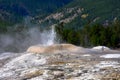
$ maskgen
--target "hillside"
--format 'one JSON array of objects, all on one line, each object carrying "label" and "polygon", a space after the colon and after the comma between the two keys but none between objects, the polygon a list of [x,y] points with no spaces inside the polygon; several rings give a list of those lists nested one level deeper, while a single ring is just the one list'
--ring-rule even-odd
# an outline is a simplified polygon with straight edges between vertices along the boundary
[{"label": "hillside", "polygon": [[43,0],[45,1],[41,0],[0,0],[0,21],[6,22],[6,21],[10,23],[14,23],[18,22],[25,16],[35,16],[39,14],[40,15],[46,15],[51,13],[55,11],[59,8],[63,6],[72,0],[56,0],[58,1],[54,0]]},{"label": "hillside", "polygon": [[84,25],[87,23],[95,23],[93,22],[105,24],[107,23],[111,23],[112,21],[120,18],[120,5],[119,7],[120,1],[118,0],[94,0],[94,2],[91,0],[55,0],[43,0],[45,1],[39,0],[0,0],[0,23],[1,25],[14,23],[19,22],[22,18],[26,16],[30,16],[34,17],[33,20],[34,22],[35,20],[37,24],[38,23],[46,26],[47,25],[55,23],[54,24],[61,22],[70,23],[65,26],[74,27],[72,26],[79,27]]},{"label": "hillside", "polygon": [[[103,23],[101,24],[109,23],[115,19],[120,18],[120,5],[119,7],[120,1],[118,0],[93,0],[95,1],[91,0],[75,0],[68,5],[66,6],[69,7],[80,7],[84,9],[81,16],[82,19],[81,20],[86,20],[92,23],[92,22]],[[82,15],[87,14],[87,17],[84,19],[84,16]]]},{"label": "hillside", "polygon": [[93,0],[95,1],[91,0],[73,0],[73,1],[66,5],[62,8],[57,11],[57,12],[52,14],[48,16],[43,20],[43,18],[40,18],[39,21],[40,25],[43,22],[45,25],[47,21],[48,22],[47,25],[50,22],[56,23],[57,22],[64,22],[69,24],[66,24],[66,26],[71,27],[80,27],[86,24],[87,23],[95,23],[108,24],[115,20],[120,18],[120,5],[119,7],[120,1],[118,0]]}]

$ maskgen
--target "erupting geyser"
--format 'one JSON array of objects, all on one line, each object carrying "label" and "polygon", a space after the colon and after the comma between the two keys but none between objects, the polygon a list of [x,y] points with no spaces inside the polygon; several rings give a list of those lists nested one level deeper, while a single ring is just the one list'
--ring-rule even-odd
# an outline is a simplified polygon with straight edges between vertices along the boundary
[{"label": "erupting geyser", "polygon": [[56,36],[55,27],[56,26],[52,25],[50,30],[48,34],[48,37],[47,41],[45,45],[51,45],[57,42],[55,40],[56,38]]},{"label": "erupting geyser", "polygon": [[[41,33],[40,34],[39,38],[40,36],[41,38],[39,41],[38,45],[47,46],[52,45],[56,43],[57,43],[56,38],[55,25],[50,26],[50,29],[49,30],[45,30]],[[36,45],[35,43],[34,45]]]},{"label": "erupting geyser", "polygon": [[41,28],[36,26],[32,27],[31,27],[20,32],[17,32],[13,34],[13,32],[5,34],[0,34],[0,52],[22,52],[26,50],[29,46],[36,45],[38,44],[39,45],[45,46],[52,45],[56,43],[57,43],[56,38],[55,25],[53,25],[48,28],[50,29],[43,28],[45,29],[39,29]]}]

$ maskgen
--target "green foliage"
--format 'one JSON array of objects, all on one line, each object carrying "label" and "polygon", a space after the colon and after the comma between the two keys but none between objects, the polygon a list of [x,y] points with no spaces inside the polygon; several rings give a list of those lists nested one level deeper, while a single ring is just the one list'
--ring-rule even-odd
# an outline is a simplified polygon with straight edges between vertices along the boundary
[{"label": "green foliage", "polygon": [[11,24],[4,21],[0,20],[0,33],[4,33],[8,31],[8,25],[12,25]]},{"label": "green foliage", "polygon": [[102,45],[111,47],[116,48],[116,47],[120,47],[120,27],[119,27],[120,25],[120,21],[116,21],[111,24],[106,26],[99,24],[90,25],[90,24],[85,25],[83,28],[77,30],[72,28],[66,28],[64,23],[61,23],[56,26],[56,28],[57,34],[59,34],[63,40],[63,41],[77,45],[85,46],[86,47],[95,46]]},{"label": "green foliage", "polygon": [[[17,23],[21,21],[22,21],[23,17],[28,16],[39,16],[37,15],[43,16],[47,15],[55,11],[59,8],[70,2],[72,0],[0,0],[0,19],[2,19],[6,21],[13,23]],[[2,18],[1,17],[2,15]]]},{"label": "green foliage", "polygon": [[[66,6],[64,7],[69,8],[73,8],[78,7],[82,9],[83,9],[81,13],[80,15],[79,13],[79,16],[75,18],[72,22],[68,23],[67,26],[72,27],[79,27],[79,28],[85,25],[86,25],[86,23],[90,21],[91,24],[97,23],[104,24],[106,21],[107,19],[108,23],[114,22],[112,21],[116,18],[120,19],[120,8],[119,3],[120,5],[120,0],[93,0],[95,1],[91,0],[75,0],[73,1]],[[81,15],[85,15],[83,14],[88,14],[88,15],[85,19],[81,18]]]}]

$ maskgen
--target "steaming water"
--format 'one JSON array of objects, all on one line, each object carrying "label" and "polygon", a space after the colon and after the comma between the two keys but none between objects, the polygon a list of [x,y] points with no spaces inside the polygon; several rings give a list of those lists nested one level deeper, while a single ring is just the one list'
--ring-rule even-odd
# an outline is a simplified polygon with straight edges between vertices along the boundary
[{"label": "steaming water", "polygon": [[53,24],[50,28],[50,30],[46,30],[39,34],[42,34],[40,35],[41,39],[39,43],[38,44],[45,46],[51,45],[56,43],[57,41],[56,42],[56,37],[55,26]]},{"label": "steaming water", "polygon": [[51,28],[48,39],[45,45],[51,45],[55,43],[56,34],[54,25],[52,26],[51,27]]},{"label": "steaming water", "polygon": [[55,25],[50,26],[50,29],[45,29],[41,31],[39,28],[40,27],[36,27],[30,28],[27,30],[23,31],[19,33],[19,32],[14,33],[16,34],[8,34],[10,33],[6,34],[0,34],[0,53],[3,52],[21,52],[26,51],[27,48],[33,45],[42,45],[46,46],[54,44],[59,41],[57,40],[56,42],[56,38]]}]

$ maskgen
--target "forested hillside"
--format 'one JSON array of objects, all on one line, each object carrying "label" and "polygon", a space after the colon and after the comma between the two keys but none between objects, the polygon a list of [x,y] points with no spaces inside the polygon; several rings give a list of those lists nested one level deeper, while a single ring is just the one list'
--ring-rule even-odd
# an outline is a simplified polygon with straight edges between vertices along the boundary
[{"label": "forested hillside", "polygon": [[83,26],[87,24],[85,23],[92,23],[90,24],[99,23],[105,25],[112,23],[113,21],[117,19],[118,21],[120,18],[120,5],[119,7],[120,1],[118,0],[93,0],[95,1],[91,0],[74,0],[72,1],[66,5],[59,9],[55,12],[45,17],[44,17],[40,15],[39,14],[36,18],[35,16],[35,20],[38,20],[38,23],[43,24],[56,23],[54,24],[62,22],[67,23],[66,26],[67,27],[77,28],[81,28]]},{"label": "forested hillside", "polygon": [[62,41],[60,42],[64,42],[71,43],[76,45],[80,45],[86,47],[90,47],[102,45],[111,47],[112,48],[119,48],[120,46],[120,21],[116,21],[106,26],[101,24],[95,23],[97,24],[90,25],[92,24],[87,24],[80,29],[72,28],[66,28],[66,27],[64,23],[61,23],[57,25],[56,26],[57,35],[60,37]]},{"label": "forested hillside", "polygon": [[86,19],[91,22],[96,22],[105,23],[106,21],[110,22],[114,20],[116,18],[120,18],[120,5],[119,7],[120,1],[118,0],[93,0],[95,1],[91,0],[75,0],[68,5],[66,6],[69,7],[78,7],[78,6],[84,9],[82,13],[84,14],[88,14],[87,15]]},{"label": "forested hillside", "polygon": [[[58,29],[57,30],[59,35],[61,36],[62,40],[67,41],[65,42],[72,43],[78,45],[89,47],[91,46],[102,45],[108,46],[113,48],[120,47],[120,13],[120,5],[119,7],[120,1],[118,0],[84,0],[75,0],[68,5],[64,7],[68,9],[71,8],[75,9],[74,10],[72,10],[77,13],[75,18],[68,22],[67,23],[63,21],[64,22],[60,22],[57,26]],[[80,8],[80,13],[78,13],[78,11]],[[77,8],[79,9],[76,10],[76,8]],[[75,13],[72,15],[74,16]]]},{"label": "forested hillside", "polygon": [[15,23],[21,20],[20,18],[22,18],[26,16],[30,16],[43,15],[47,15],[55,11],[59,8],[63,6],[72,0],[0,0],[0,20],[5,21],[7,21],[11,23],[14,22],[12,23],[16,22]]}]

